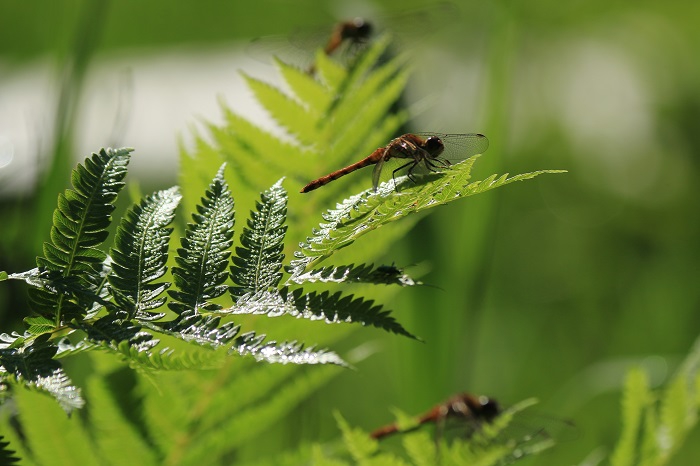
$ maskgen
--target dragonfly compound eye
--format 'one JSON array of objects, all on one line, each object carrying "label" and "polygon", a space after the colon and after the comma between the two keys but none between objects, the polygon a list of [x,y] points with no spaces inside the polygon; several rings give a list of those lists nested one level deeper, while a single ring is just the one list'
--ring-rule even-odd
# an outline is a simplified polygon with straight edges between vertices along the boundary
[{"label": "dragonfly compound eye", "polygon": [[444,145],[442,141],[439,137],[435,136],[430,136],[432,137],[427,138],[424,145],[424,149],[428,152],[433,156],[439,155],[444,149]]},{"label": "dragonfly compound eye", "polygon": [[352,39],[353,41],[360,42],[366,41],[372,33],[372,27],[371,23],[366,21],[362,18],[358,17],[346,23],[342,30],[342,35],[344,39]]},{"label": "dragonfly compound eye", "polygon": [[480,397],[479,401],[481,405],[481,411],[482,415],[485,419],[490,420],[494,418],[501,413],[501,409],[498,403],[494,400],[487,397]]}]

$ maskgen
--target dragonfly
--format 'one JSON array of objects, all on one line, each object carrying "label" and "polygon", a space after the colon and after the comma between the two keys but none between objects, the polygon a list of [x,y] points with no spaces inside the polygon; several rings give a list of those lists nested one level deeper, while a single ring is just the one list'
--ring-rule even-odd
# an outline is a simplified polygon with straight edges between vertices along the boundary
[{"label": "dragonfly", "polygon": [[367,43],[373,32],[374,27],[372,23],[360,17],[357,17],[351,20],[339,22],[335,25],[331,34],[324,48],[324,53],[329,56],[335,52],[345,43],[352,45],[361,45]]},{"label": "dragonfly", "polygon": [[[344,47],[349,50],[356,50],[366,45],[370,39],[374,29],[372,23],[360,17],[357,17],[351,20],[336,23],[328,40],[323,48],[324,53],[328,56],[332,56],[339,50]],[[306,71],[311,75],[315,74],[315,65],[313,62]]]},{"label": "dragonfly", "polygon": [[349,62],[360,54],[372,38],[375,28],[374,23],[359,16],[352,19],[337,22],[331,28],[315,31],[297,31],[289,37],[276,36],[258,37],[253,39],[248,46],[248,53],[255,58],[262,55],[266,56],[272,53],[296,57],[296,61],[311,62],[305,70],[309,75],[314,75],[316,71],[316,66],[311,57],[313,51],[318,48],[322,48],[324,54],[330,57],[338,57],[343,62]]},{"label": "dragonfly", "polygon": [[[498,402],[491,398],[484,396],[476,396],[465,392],[453,396],[441,403],[435,406],[423,414],[418,418],[416,426],[408,430],[414,430],[425,424],[434,423],[439,429],[447,419],[459,419],[470,422],[477,426],[482,423],[488,423],[494,420],[502,411]],[[397,422],[379,428],[370,433],[371,438],[378,440],[402,431]]]},{"label": "dragonfly", "polygon": [[488,148],[489,142],[486,136],[478,133],[466,134],[414,133],[407,133],[392,140],[386,146],[378,148],[369,155],[357,162],[328,174],[309,183],[301,189],[302,193],[309,192],[327,184],[343,176],[370,165],[375,165],[372,175],[373,188],[376,193],[383,172],[389,172],[394,182],[397,173],[407,168],[407,177],[416,184],[416,176],[439,171],[476,154],[482,153]]},{"label": "dragonfly", "polygon": [[[267,55],[274,50],[278,54],[296,56],[298,61],[302,55],[301,61],[311,60],[310,53],[320,47],[327,56],[338,57],[341,62],[351,63],[370,42],[377,30],[390,31],[393,36],[419,41],[426,36],[445,28],[445,26],[459,16],[459,11],[451,2],[441,2],[427,7],[405,10],[375,17],[371,20],[360,16],[335,22],[331,28],[328,24],[320,27],[294,31],[289,37],[277,36],[257,37],[252,40],[248,50],[254,58],[262,52]],[[312,62],[305,71],[311,75],[315,74],[316,66]]]}]

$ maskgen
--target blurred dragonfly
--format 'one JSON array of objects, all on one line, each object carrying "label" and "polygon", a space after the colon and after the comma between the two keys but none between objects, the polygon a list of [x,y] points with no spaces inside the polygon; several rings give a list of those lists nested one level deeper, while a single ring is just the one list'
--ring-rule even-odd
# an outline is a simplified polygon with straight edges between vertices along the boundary
[{"label": "blurred dragonfly", "polygon": [[[552,418],[538,418],[538,428],[520,424],[513,419],[507,419],[505,424],[496,427],[498,416],[510,416],[537,402],[533,399],[527,400],[505,410],[494,399],[484,396],[476,396],[469,393],[461,393],[451,397],[422,414],[410,426],[404,426],[394,423],[383,426],[369,433],[372,439],[381,440],[394,434],[410,432],[429,424],[435,425],[436,452],[439,456],[439,445],[447,426],[458,431],[461,438],[474,439],[480,446],[486,446],[492,443],[510,445],[511,451],[500,460],[506,465],[524,457],[554,446],[555,442],[550,433],[558,431],[557,440],[564,436],[563,429],[572,434],[574,425],[569,421]],[[488,424],[497,428],[486,437],[477,439],[473,436]]]},{"label": "blurred dragonfly", "polygon": [[[436,425],[440,431],[447,419],[460,419],[470,424],[474,427],[486,422],[490,422],[494,419],[501,413],[501,409],[498,403],[494,400],[485,396],[477,396],[467,393],[462,393],[451,397],[445,401],[435,406],[417,418],[415,427],[403,431],[405,432],[416,429],[425,424],[432,423]],[[379,428],[371,432],[370,436],[378,440],[402,431],[398,423],[394,423]]]},{"label": "blurred dragonfly", "polygon": [[[321,47],[326,55],[337,57],[344,63],[352,62],[370,41],[381,25],[381,29],[389,31],[400,43],[405,38],[410,38],[414,41],[439,30],[455,18],[458,11],[452,3],[442,2],[431,6],[378,17],[372,20],[360,16],[347,20],[339,21],[330,27],[313,28],[296,31],[286,38],[271,36],[254,38],[249,47],[249,54],[255,57],[270,54],[285,56],[297,56],[296,62],[311,62],[306,68],[310,75],[316,71],[311,54],[317,49]],[[309,56],[305,59],[298,58],[299,56]]]},{"label": "blurred dragonfly", "polygon": [[415,176],[439,171],[450,166],[454,163],[462,161],[471,156],[482,153],[488,148],[489,143],[487,137],[481,134],[407,133],[391,141],[385,146],[377,149],[362,160],[328,174],[309,183],[301,189],[302,193],[312,191],[356,170],[371,165],[375,165],[372,177],[373,188],[376,191],[383,173],[390,173],[394,181],[397,173],[407,168],[407,176],[412,182],[416,182]]}]

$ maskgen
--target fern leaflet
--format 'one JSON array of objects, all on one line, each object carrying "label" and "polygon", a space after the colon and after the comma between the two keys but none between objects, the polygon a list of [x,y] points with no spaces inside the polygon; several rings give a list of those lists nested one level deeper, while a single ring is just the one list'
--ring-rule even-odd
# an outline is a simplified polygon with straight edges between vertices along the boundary
[{"label": "fern leaflet", "polygon": [[48,339],[49,335],[43,335],[34,339],[28,340],[3,334],[0,337],[0,378],[4,384],[18,384],[35,388],[52,396],[68,414],[84,405],[80,389],[74,386],[63,370],[59,362],[53,359],[57,351],[57,347],[49,344]]},{"label": "fern leaflet", "polygon": [[174,301],[169,302],[169,307],[178,314],[182,314],[186,309],[192,309],[198,312],[216,310],[219,306],[208,301],[224,294],[228,287],[223,284],[226,280],[233,234],[234,216],[234,202],[223,176],[224,167],[222,165],[202,200],[202,204],[197,207],[198,213],[191,215],[195,223],[188,224],[185,238],[180,239],[182,246],[177,252],[176,262],[178,266],[173,268],[174,281],[179,290],[169,292]]},{"label": "fern leaflet", "polygon": [[113,273],[108,277],[114,297],[120,309],[126,311],[129,319],[135,317],[140,320],[153,320],[161,318],[166,314],[149,312],[164,305],[165,298],[157,298],[169,287],[171,283],[151,283],[165,274],[168,255],[168,243],[172,228],[165,228],[173,221],[175,209],[181,198],[176,187],[165,191],[160,191],[144,199],[140,204],[133,207],[124,216],[116,234],[115,246],[111,251]]},{"label": "fern leaflet", "polygon": [[358,265],[350,264],[351,265],[331,266],[324,267],[290,277],[289,282],[297,284],[320,282],[349,283],[396,284],[402,286],[410,286],[421,285],[422,283],[415,280],[393,265],[389,266],[383,265],[376,267],[370,264],[362,264]]},{"label": "fern leaflet", "polygon": [[337,292],[332,295],[327,291],[321,293],[313,292],[306,294],[301,288],[291,291],[287,288],[283,288],[279,291],[261,292],[242,296],[232,308],[221,311],[232,314],[260,314],[274,317],[289,315],[293,317],[314,320],[323,320],[328,324],[343,323],[360,323],[365,326],[372,326],[417,340],[417,337],[408,332],[390,315],[390,311],[382,310],[382,305],[374,305],[374,301],[361,298],[355,298],[351,295],[343,296],[341,292]]},{"label": "fern leaflet", "polygon": [[281,270],[284,257],[282,252],[285,233],[287,228],[284,224],[286,217],[287,195],[280,181],[262,194],[261,201],[257,203],[257,212],[251,212],[251,216],[241,236],[242,247],[237,247],[230,274],[237,285],[231,288],[231,293],[235,298],[239,298],[245,294],[266,291],[277,286],[282,276]]},{"label": "fern leaflet", "polygon": [[84,296],[71,296],[71,291],[75,290],[80,293],[91,288],[88,278],[96,275],[95,265],[100,264],[106,259],[105,253],[95,247],[108,237],[107,228],[111,222],[111,214],[117,194],[122,188],[131,149],[102,149],[99,154],[94,154],[85,161],[85,165],[78,165],[72,174],[73,189],[59,195],[57,208],[54,212],[51,234],[51,242],[44,243],[44,257],[37,258],[37,264],[41,270],[49,272],[50,279],[70,291],[61,293],[46,288],[30,290],[30,302],[33,310],[39,314],[52,319],[57,327],[63,322],[84,315],[86,306],[83,300]]}]

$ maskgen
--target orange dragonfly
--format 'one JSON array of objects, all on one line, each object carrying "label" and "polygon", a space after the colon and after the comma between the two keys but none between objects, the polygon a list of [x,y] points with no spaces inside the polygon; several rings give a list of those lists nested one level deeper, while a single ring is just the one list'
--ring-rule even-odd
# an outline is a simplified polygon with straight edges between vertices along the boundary
[{"label": "orange dragonfly", "polygon": [[375,165],[372,176],[373,187],[376,193],[382,173],[390,171],[395,182],[396,173],[407,168],[407,176],[412,182],[416,182],[415,175],[425,174],[438,171],[448,167],[454,163],[462,161],[471,156],[482,153],[488,148],[489,142],[486,136],[477,133],[469,134],[407,133],[390,141],[386,146],[378,148],[362,160],[328,174],[309,183],[301,189],[302,193],[312,191],[356,170],[371,165]]},{"label": "orange dragonfly", "polygon": [[[459,419],[477,424],[490,422],[498,416],[501,412],[500,405],[494,400],[485,396],[477,396],[467,393],[460,393],[435,406],[420,416],[417,421],[417,425],[410,430],[416,429],[424,424],[433,423],[440,429],[447,419]],[[378,440],[402,431],[396,422],[379,428],[370,433],[371,437]]]}]

